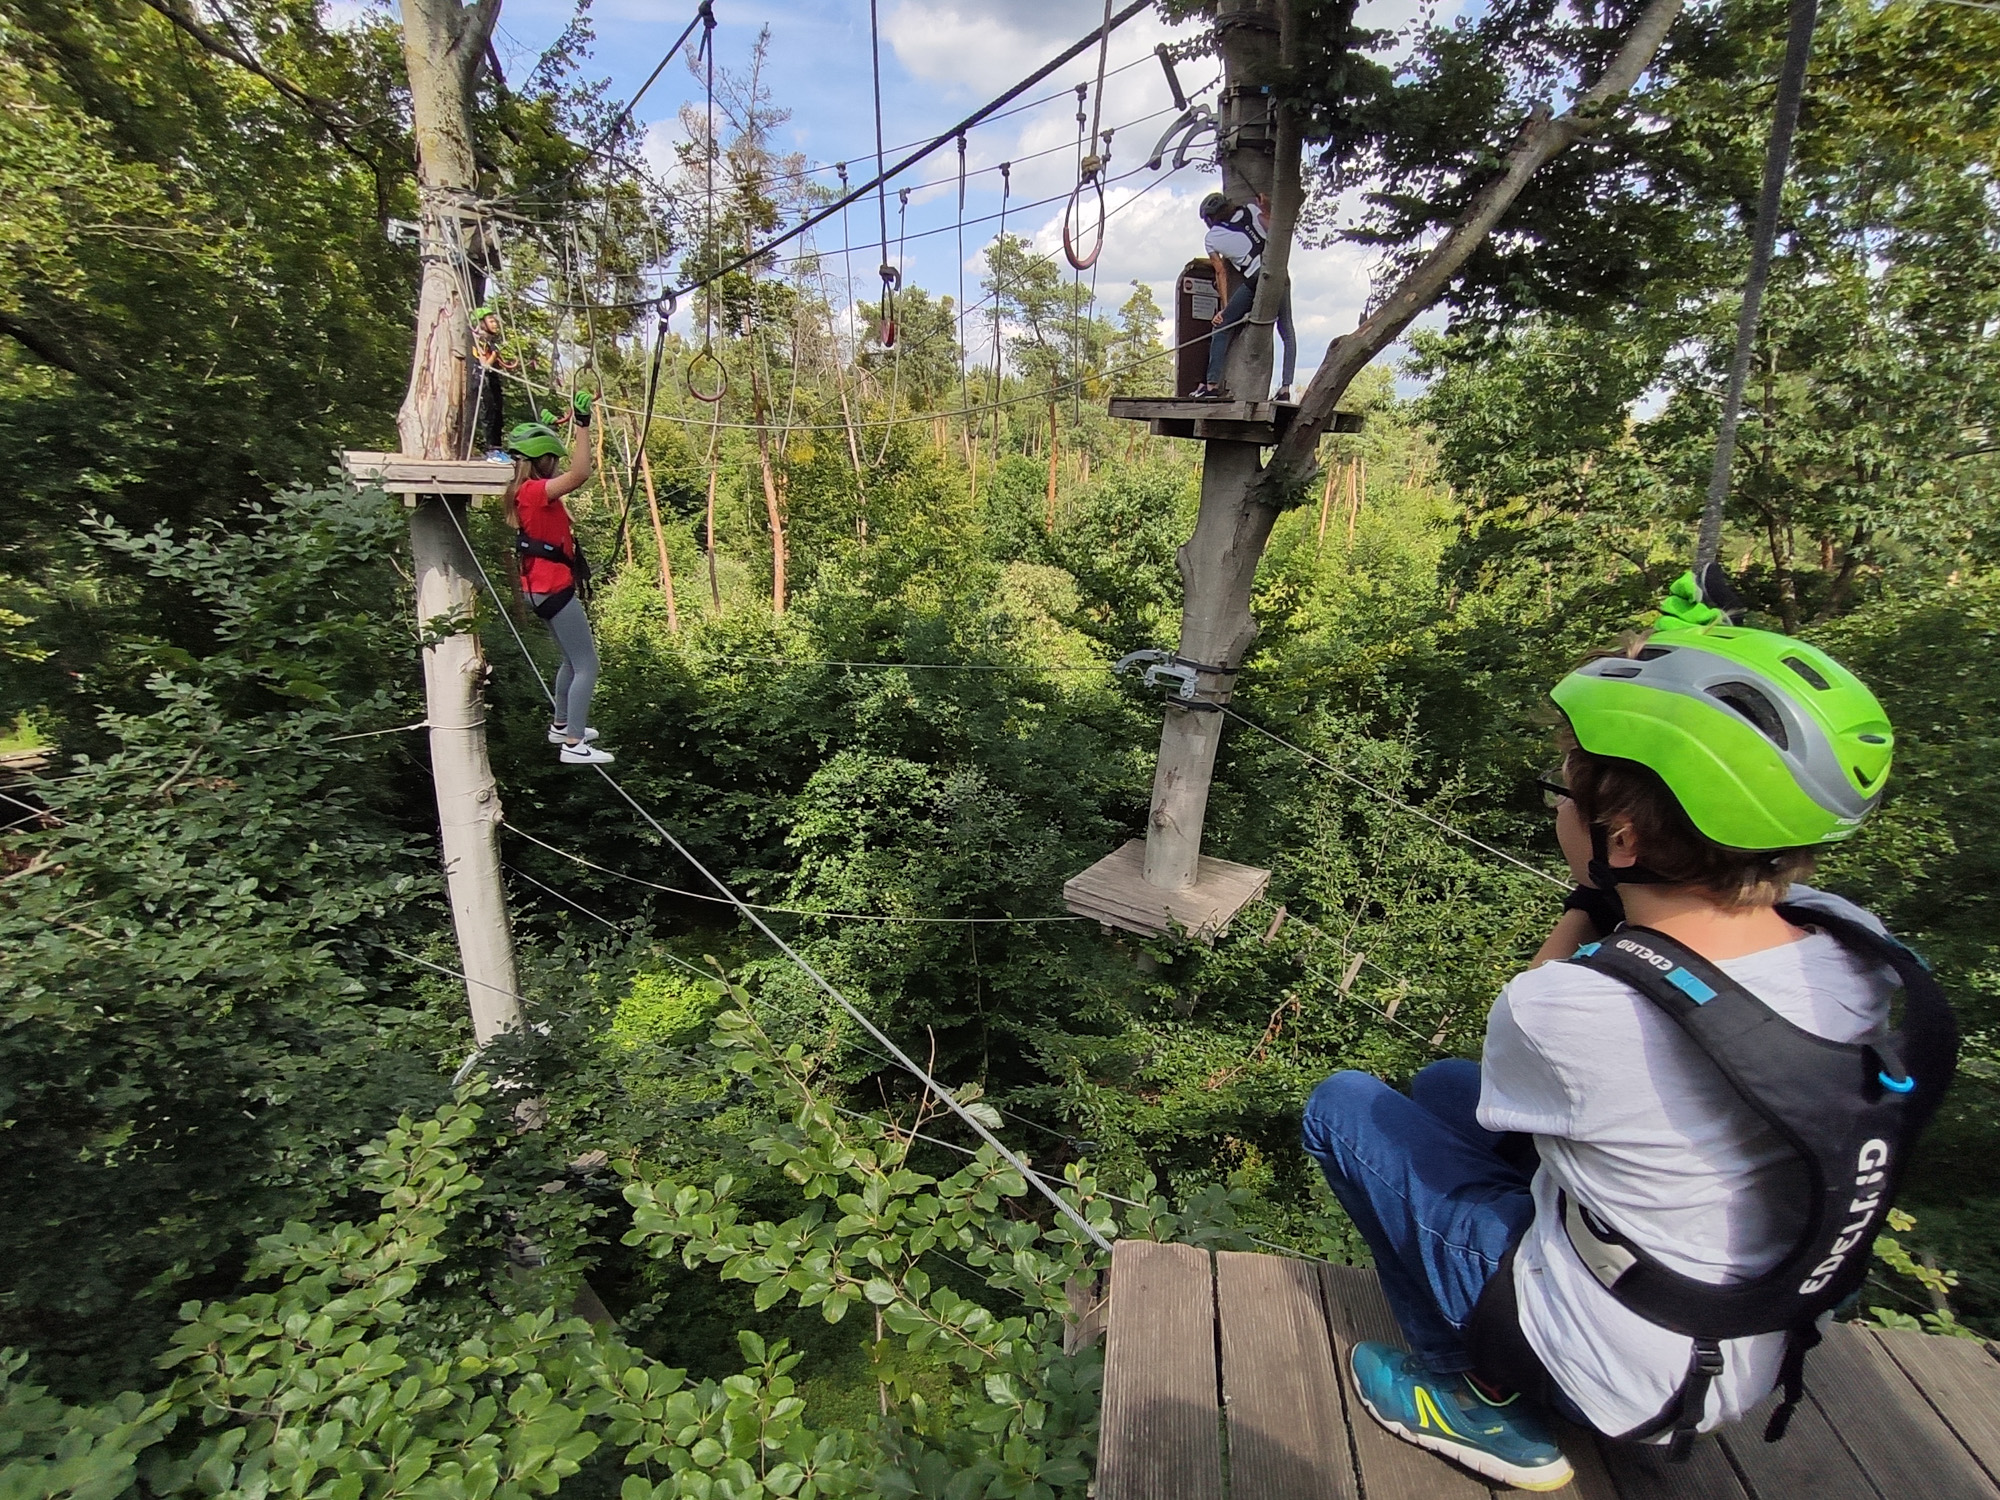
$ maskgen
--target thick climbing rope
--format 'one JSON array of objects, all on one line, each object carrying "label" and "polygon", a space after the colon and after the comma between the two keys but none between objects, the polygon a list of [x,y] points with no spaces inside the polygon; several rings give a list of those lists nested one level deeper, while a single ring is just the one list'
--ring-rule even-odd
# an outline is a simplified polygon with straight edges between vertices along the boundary
[{"label": "thick climbing rope", "polygon": [[[634,109],[698,26],[704,27],[706,33],[712,32],[716,23],[712,9],[712,0],[701,0],[695,15],[619,113],[591,146],[586,148],[585,159],[600,155],[631,118]],[[564,180],[565,184],[573,178],[577,169],[573,167]]]},{"label": "thick climbing rope", "polygon": [[[1760,319],[1761,305],[1770,270],[1792,142],[1798,122],[1816,22],[1817,0],[1791,0],[1787,44],[1781,69],[1763,169],[1762,187],[1753,232],[1750,266],[1739,311],[1735,347],[1722,408],[1720,428],[1697,541],[1694,571],[1700,581],[1717,559],[1744,394]],[[1765,411],[1761,418],[1768,426],[1773,416]]]},{"label": "thick climbing rope", "polygon": [[965,346],[964,240],[963,236],[967,178],[966,169],[967,137],[961,132],[957,142],[957,202],[955,223],[957,258],[957,278],[958,296],[955,320],[955,333],[959,365],[961,406],[968,404],[966,355]]},{"label": "thick climbing rope", "polygon": [[[900,401],[900,374],[903,352],[903,341],[899,338],[893,340],[892,369],[892,384],[881,449],[876,460],[878,465],[885,462],[896,425]],[[899,268],[903,261],[904,245],[903,236],[906,230],[908,201],[911,189],[899,189],[899,238],[897,263]]]},{"label": "thick climbing rope", "polygon": [[[994,285],[992,298],[993,388],[995,419],[996,463],[999,432],[999,400],[1001,392],[1002,364],[1002,298],[1000,269],[997,262],[994,266]],[[998,230],[995,241],[996,249],[1004,243],[1007,208],[1011,190],[1011,164],[1003,161],[1000,165],[1003,186]]]},{"label": "thick climbing rope", "polygon": [[[901,280],[900,265],[889,262],[887,242],[886,181],[879,44],[878,0],[870,0],[871,57],[877,170],[876,189],[878,208],[880,263],[879,274],[882,284],[882,299],[877,336],[884,347],[894,347],[897,341],[894,299]],[[907,204],[906,191],[902,199]]]},{"label": "thick climbing rope", "polygon": [[[715,189],[714,172],[717,149],[715,119],[713,21],[711,16],[705,27],[700,51],[706,62],[705,80],[704,195],[704,254],[711,256],[717,255],[714,223]],[[727,373],[713,349],[715,294],[710,290],[703,298],[703,348],[690,361],[685,378],[686,390],[698,401],[719,404],[727,392]],[[696,370],[706,365],[715,371],[714,385],[705,387],[697,381]],[[711,276],[701,285],[705,288],[720,276]]]},{"label": "thick climbing rope", "polygon": [[[1087,85],[1078,85],[1078,106],[1077,121],[1079,137],[1078,179],[1064,213],[1062,236],[1064,252],[1075,272],[1094,266],[1104,246],[1107,209],[1103,181],[1111,136],[1105,131],[1100,136],[1109,41],[1109,26],[1112,0],[1106,0],[1105,23],[1101,36],[1096,84],[1087,151],[1085,149],[1083,102]],[[1081,222],[1072,222],[1080,218],[1084,188],[1093,187],[1097,195],[1097,236],[1087,256],[1080,250]]]}]

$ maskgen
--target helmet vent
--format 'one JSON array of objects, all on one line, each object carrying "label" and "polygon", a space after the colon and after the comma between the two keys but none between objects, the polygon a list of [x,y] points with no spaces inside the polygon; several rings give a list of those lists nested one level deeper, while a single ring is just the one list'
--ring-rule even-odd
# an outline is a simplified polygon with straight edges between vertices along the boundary
[{"label": "helmet vent", "polygon": [[1875,745],[1879,745],[1888,743],[1887,739],[1881,735],[1871,734],[1861,734],[1856,737],[1860,742]]},{"label": "helmet vent", "polygon": [[1641,661],[1653,661],[1672,654],[1673,648],[1654,645],[1649,645],[1639,650],[1636,654],[1635,659]]},{"label": "helmet vent", "polygon": [[1811,686],[1820,691],[1830,690],[1830,685],[1823,675],[1803,660],[1795,656],[1783,657],[1783,664],[1788,667]]},{"label": "helmet vent", "polygon": [[1708,689],[1708,694],[1742,715],[1781,750],[1789,749],[1788,737],[1783,720],[1774,706],[1761,690],[1749,683],[1734,682],[1721,684]]},{"label": "helmet vent", "polygon": [[1619,666],[1615,665],[1602,668],[1598,674],[1601,677],[1627,679],[1640,677],[1642,673],[1641,669],[1635,666]]},{"label": "helmet vent", "polygon": [[1870,787],[1875,780],[1858,766],[1849,768],[1857,783],[1864,789]]}]

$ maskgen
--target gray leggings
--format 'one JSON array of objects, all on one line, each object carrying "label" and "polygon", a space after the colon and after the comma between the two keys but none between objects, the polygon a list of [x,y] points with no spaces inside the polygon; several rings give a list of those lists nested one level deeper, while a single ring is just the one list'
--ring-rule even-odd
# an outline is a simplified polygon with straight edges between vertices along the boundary
[{"label": "gray leggings", "polygon": [[[572,738],[580,738],[589,721],[590,704],[599,673],[599,659],[587,616],[581,601],[574,597],[547,623],[563,657],[554,685],[555,719]],[[531,603],[540,604],[548,595],[528,594]]]}]

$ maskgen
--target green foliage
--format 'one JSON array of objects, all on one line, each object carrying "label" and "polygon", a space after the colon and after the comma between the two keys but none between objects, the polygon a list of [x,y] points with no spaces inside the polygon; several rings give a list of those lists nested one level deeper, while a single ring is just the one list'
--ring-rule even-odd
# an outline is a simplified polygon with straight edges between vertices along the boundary
[{"label": "green foliage", "polygon": [[367,1151],[362,1176],[383,1210],[375,1219],[316,1229],[298,1222],[264,1239],[248,1274],[273,1289],[188,1307],[164,1365],[174,1379],[152,1399],[127,1394],[101,1407],[63,1410],[36,1386],[17,1384],[18,1360],[0,1363],[0,1448],[10,1495],[111,1500],[138,1485],[151,1496],[323,1495],[349,1500],[391,1495],[512,1500],[555,1494],[597,1456],[617,1453],[628,1470],[621,1497],[811,1497],[852,1493],[861,1477],[843,1437],[806,1428],[789,1372],[798,1357],[746,1333],[743,1373],[695,1382],[576,1318],[495,1308],[448,1333],[428,1316],[423,1291],[447,1253],[440,1242],[481,1184],[462,1157],[482,1110],[462,1101],[419,1123],[408,1117]]},{"label": "green foliage", "polygon": [[393,819],[382,737],[334,742],[419,717],[405,692],[384,690],[376,664],[408,653],[408,633],[342,597],[392,591],[381,553],[395,519],[381,499],[322,493],[284,496],[259,515],[261,532],[135,535],[106,524],[103,541],[203,608],[209,648],[199,656],[145,637],[121,643],[112,663],[145,677],[148,712],[105,715],[101,733],[116,748],[43,791],[60,822],[24,838],[0,914],[0,948],[8,954],[9,1007],[0,1031],[0,1097],[10,1149],[0,1161],[0,1187],[15,1205],[0,1229],[0,1250],[15,1268],[0,1299],[4,1341],[40,1346],[64,1384],[130,1378],[156,1348],[163,1321],[189,1290],[228,1284],[252,1240],[291,1216],[311,1214],[340,1190],[339,1151],[369,1134],[386,1111],[436,1098],[437,1084],[410,1001],[386,983],[381,939],[423,945],[435,889],[414,843]]}]

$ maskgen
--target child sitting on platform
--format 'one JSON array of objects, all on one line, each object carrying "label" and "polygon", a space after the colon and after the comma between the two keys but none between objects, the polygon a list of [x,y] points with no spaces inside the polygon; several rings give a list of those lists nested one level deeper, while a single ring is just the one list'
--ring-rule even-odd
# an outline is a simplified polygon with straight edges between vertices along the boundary
[{"label": "child sitting on platform", "polygon": [[[1805,1356],[1834,1305],[1857,1289],[1904,1160],[1952,1074],[1956,1034],[1935,980],[1863,910],[1802,885],[1817,849],[1849,837],[1880,799],[1893,747],[1888,721],[1868,688],[1813,646],[1729,624],[1685,576],[1646,645],[1584,664],[1552,694],[1568,720],[1563,767],[1542,781],[1576,886],[1533,967],[1507,984],[1490,1013],[1482,1061],[1439,1061],[1417,1073],[1406,1096],[1364,1072],[1338,1072],[1316,1089],[1303,1118],[1303,1143],[1372,1250],[1383,1289],[1411,1349],[1361,1342],[1350,1352],[1350,1376],[1368,1412],[1389,1431],[1507,1484],[1542,1491],[1566,1485],[1572,1472],[1544,1418],[1551,1413],[1621,1439],[1667,1441],[1683,1457],[1695,1433],[1737,1420],[1782,1383],[1789,1413]],[[1908,995],[1901,1044],[1885,1030],[1897,982]]]}]

